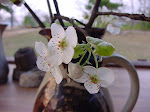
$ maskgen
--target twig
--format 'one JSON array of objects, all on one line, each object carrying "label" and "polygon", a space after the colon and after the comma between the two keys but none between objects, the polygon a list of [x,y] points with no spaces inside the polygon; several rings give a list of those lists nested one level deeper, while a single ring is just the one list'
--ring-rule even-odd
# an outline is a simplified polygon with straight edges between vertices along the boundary
[{"label": "twig", "polygon": [[77,29],[83,33],[85,37],[89,35],[84,31],[86,30],[84,30],[76,25],[77,24],[74,24],[73,20],[69,18],[64,16],[58,15],[55,14],[52,22],[53,22],[57,19],[62,19],[68,21],[70,23]]},{"label": "twig", "polygon": [[86,26],[84,23],[76,19],[74,19],[74,20],[84,26]]},{"label": "twig", "polygon": [[49,0],[47,0],[48,10],[49,8],[50,19],[51,21],[49,22],[52,22],[53,15],[52,12]]},{"label": "twig", "polygon": [[150,22],[150,17],[147,17],[143,14],[135,14],[123,13],[109,12],[98,12],[97,11],[96,16],[103,15],[114,15],[120,17],[127,17],[134,20],[138,20]]},{"label": "twig", "polygon": [[[58,15],[60,15],[59,9],[58,5],[57,0],[53,0],[57,14]],[[61,18],[59,20],[60,24],[64,27],[64,24]]]},{"label": "twig", "polygon": [[85,27],[87,28],[91,28],[92,25],[96,17],[97,17],[96,14],[98,11],[99,5],[100,7],[101,0],[96,0],[95,4],[93,8],[92,13],[90,17],[89,21],[86,25]]},{"label": "twig", "polygon": [[40,26],[41,28],[45,28],[45,26],[41,21],[32,10],[28,5],[26,2],[24,4],[25,6],[29,11],[37,22]]}]

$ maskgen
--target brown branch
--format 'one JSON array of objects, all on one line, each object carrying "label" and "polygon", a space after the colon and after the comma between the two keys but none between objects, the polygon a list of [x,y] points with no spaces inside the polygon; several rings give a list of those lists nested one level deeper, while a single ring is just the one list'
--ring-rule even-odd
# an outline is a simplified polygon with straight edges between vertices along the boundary
[{"label": "brown branch", "polygon": [[49,0],[47,0],[48,9],[49,9],[50,18],[51,22],[50,20],[51,23],[53,16],[50,4]]},{"label": "brown branch", "polygon": [[101,0],[96,0],[95,4],[93,8],[92,13],[90,17],[89,21],[86,25],[85,27],[87,28],[91,28],[94,21],[97,16],[96,14],[98,11],[99,5],[100,7]]},{"label": "brown branch", "polygon": [[[57,0],[53,0],[57,14],[58,15],[60,15],[59,9],[58,5]],[[61,18],[59,18],[60,25],[61,24],[64,28],[64,24]]]},{"label": "brown branch", "polygon": [[138,20],[150,22],[150,17],[147,17],[143,14],[135,14],[123,13],[109,12],[98,12],[97,11],[96,16],[103,15],[114,15],[120,17],[126,17],[134,20]]},{"label": "brown branch", "polygon": [[84,26],[86,26],[84,23],[76,19],[74,19],[74,20]]},{"label": "brown branch", "polygon": [[68,21],[70,23],[77,29],[83,33],[85,37],[89,35],[85,32],[86,31],[76,25],[73,21],[74,20],[67,17],[55,14],[52,22],[53,22],[57,19],[62,19]]},{"label": "brown branch", "polygon": [[37,16],[28,5],[26,2],[24,4],[25,6],[29,11],[37,22],[40,26],[41,28],[45,28],[45,26]]}]

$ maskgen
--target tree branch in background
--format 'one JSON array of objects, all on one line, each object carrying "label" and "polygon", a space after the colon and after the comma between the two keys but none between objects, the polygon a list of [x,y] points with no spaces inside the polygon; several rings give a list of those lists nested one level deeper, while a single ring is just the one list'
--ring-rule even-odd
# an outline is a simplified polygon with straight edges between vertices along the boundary
[{"label": "tree branch in background", "polygon": [[112,15],[120,17],[126,17],[134,20],[138,20],[150,22],[150,17],[147,17],[143,14],[135,14],[123,13],[109,12],[97,12],[96,15],[96,17],[100,15]]},{"label": "tree branch in background", "polygon": [[82,22],[76,19],[72,19],[84,26],[85,26],[87,25]]},{"label": "tree branch in background", "polygon": [[26,2],[24,4],[25,6],[29,11],[37,22],[40,26],[41,28],[45,28],[45,26],[41,21],[32,10],[28,5]]},{"label": "tree branch in background", "polygon": [[[60,15],[59,9],[58,5],[57,0],[53,0],[57,14],[58,15]],[[59,18],[60,25],[61,24],[64,28],[64,24],[61,18]]]},{"label": "tree branch in background", "polygon": [[89,21],[86,25],[85,27],[90,28],[91,28],[94,21],[97,16],[96,14],[98,11],[99,5],[100,7],[101,0],[96,0],[95,4],[93,8],[92,13],[90,17]]},{"label": "tree branch in background", "polygon": [[55,14],[52,22],[55,22],[56,19],[59,19],[67,21],[70,23],[77,29],[83,33],[85,37],[89,35],[85,32],[86,31],[76,25],[73,21],[74,20],[67,17]]},{"label": "tree branch in background", "polygon": [[49,0],[47,0],[48,10],[49,8],[50,19],[51,21],[49,22],[52,22],[53,15],[52,12]]}]

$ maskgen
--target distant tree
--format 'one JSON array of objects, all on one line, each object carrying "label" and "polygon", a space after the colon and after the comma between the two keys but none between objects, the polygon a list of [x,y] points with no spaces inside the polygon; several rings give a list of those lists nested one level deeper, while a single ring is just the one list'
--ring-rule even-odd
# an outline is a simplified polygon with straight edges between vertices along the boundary
[{"label": "distant tree", "polygon": [[23,24],[26,26],[37,26],[37,24],[33,17],[29,14],[25,16],[24,19]]},{"label": "distant tree", "polygon": [[[13,29],[14,20],[13,11],[11,6],[13,5],[9,6],[5,6],[1,4],[0,5],[0,10],[2,10],[2,9],[11,14],[10,23],[11,21],[11,26]],[[3,16],[0,16],[0,18],[3,18]]]},{"label": "distant tree", "polygon": [[[114,3],[110,2],[110,0],[101,0],[100,8],[101,7],[105,6],[110,10],[117,10],[119,6],[124,6],[122,4]],[[88,0],[88,4],[84,7],[86,8],[88,12],[84,12],[84,19],[87,20],[89,19],[89,15],[91,14],[89,14],[92,9],[92,8],[94,5],[96,0]]]},{"label": "distant tree", "polygon": [[0,5],[0,11],[2,9],[10,13],[12,12],[12,9],[8,7],[1,4]]},{"label": "distant tree", "polygon": [[46,14],[42,16],[44,19],[43,21],[45,26],[48,27],[50,26],[51,21],[48,15]]},{"label": "distant tree", "polygon": [[[118,9],[119,6],[122,6],[122,4],[114,3],[110,2],[110,0],[101,0],[101,2],[100,7],[105,6],[109,9],[111,10],[116,9]],[[95,0],[88,0],[88,5],[86,5],[86,9],[88,10],[92,10],[91,9],[95,3]]]},{"label": "distant tree", "polygon": [[140,5],[139,8],[139,12],[145,14],[146,16],[150,16],[150,0],[139,0]]}]

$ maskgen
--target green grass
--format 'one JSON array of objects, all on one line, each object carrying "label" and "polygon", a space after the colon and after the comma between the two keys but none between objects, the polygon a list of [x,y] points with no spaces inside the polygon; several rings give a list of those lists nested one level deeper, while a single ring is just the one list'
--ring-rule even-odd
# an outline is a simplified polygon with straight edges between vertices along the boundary
[{"label": "green grass", "polygon": [[143,30],[147,31],[150,30],[150,23],[149,22],[145,22],[144,21],[137,23],[132,26],[131,24],[127,24],[122,26],[122,29],[131,30]]},{"label": "green grass", "polygon": [[3,38],[3,42],[5,54],[7,56],[14,56],[15,52],[20,48],[27,47],[33,47],[34,49],[35,41],[41,41],[45,43],[45,44],[47,43],[47,39],[44,37],[38,34],[38,31],[32,31],[34,32],[24,33],[15,35],[7,37],[5,37]]},{"label": "green grass", "polygon": [[115,46],[116,50],[115,52],[120,54],[124,56],[128,59],[130,60],[145,59],[150,60],[150,44],[149,46],[150,38],[150,32],[135,31],[133,32],[126,32],[125,34],[125,32],[120,35],[105,35],[103,39],[106,41],[110,42],[111,43]]},{"label": "green grass", "polygon": [[[149,46],[150,38],[150,32],[136,31],[130,32],[124,31],[126,32],[123,32],[119,35],[112,35],[107,33],[103,38],[104,40],[109,42],[113,44],[115,46],[116,50],[115,52],[120,54],[126,57],[127,59],[132,60],[142,59],[146,59],[150,60],[150,44]],[[10,36],[4,36],[3,40],[4,48],[6,56],[14,56],[14,53],[20,48],[26,47],[29,46],[34,48],[35,41],[41,41],[47,45],[47,41],[46,38],[40,35],[39,35],[37,30],[34,31],[20,34],[18,34]]]}]

